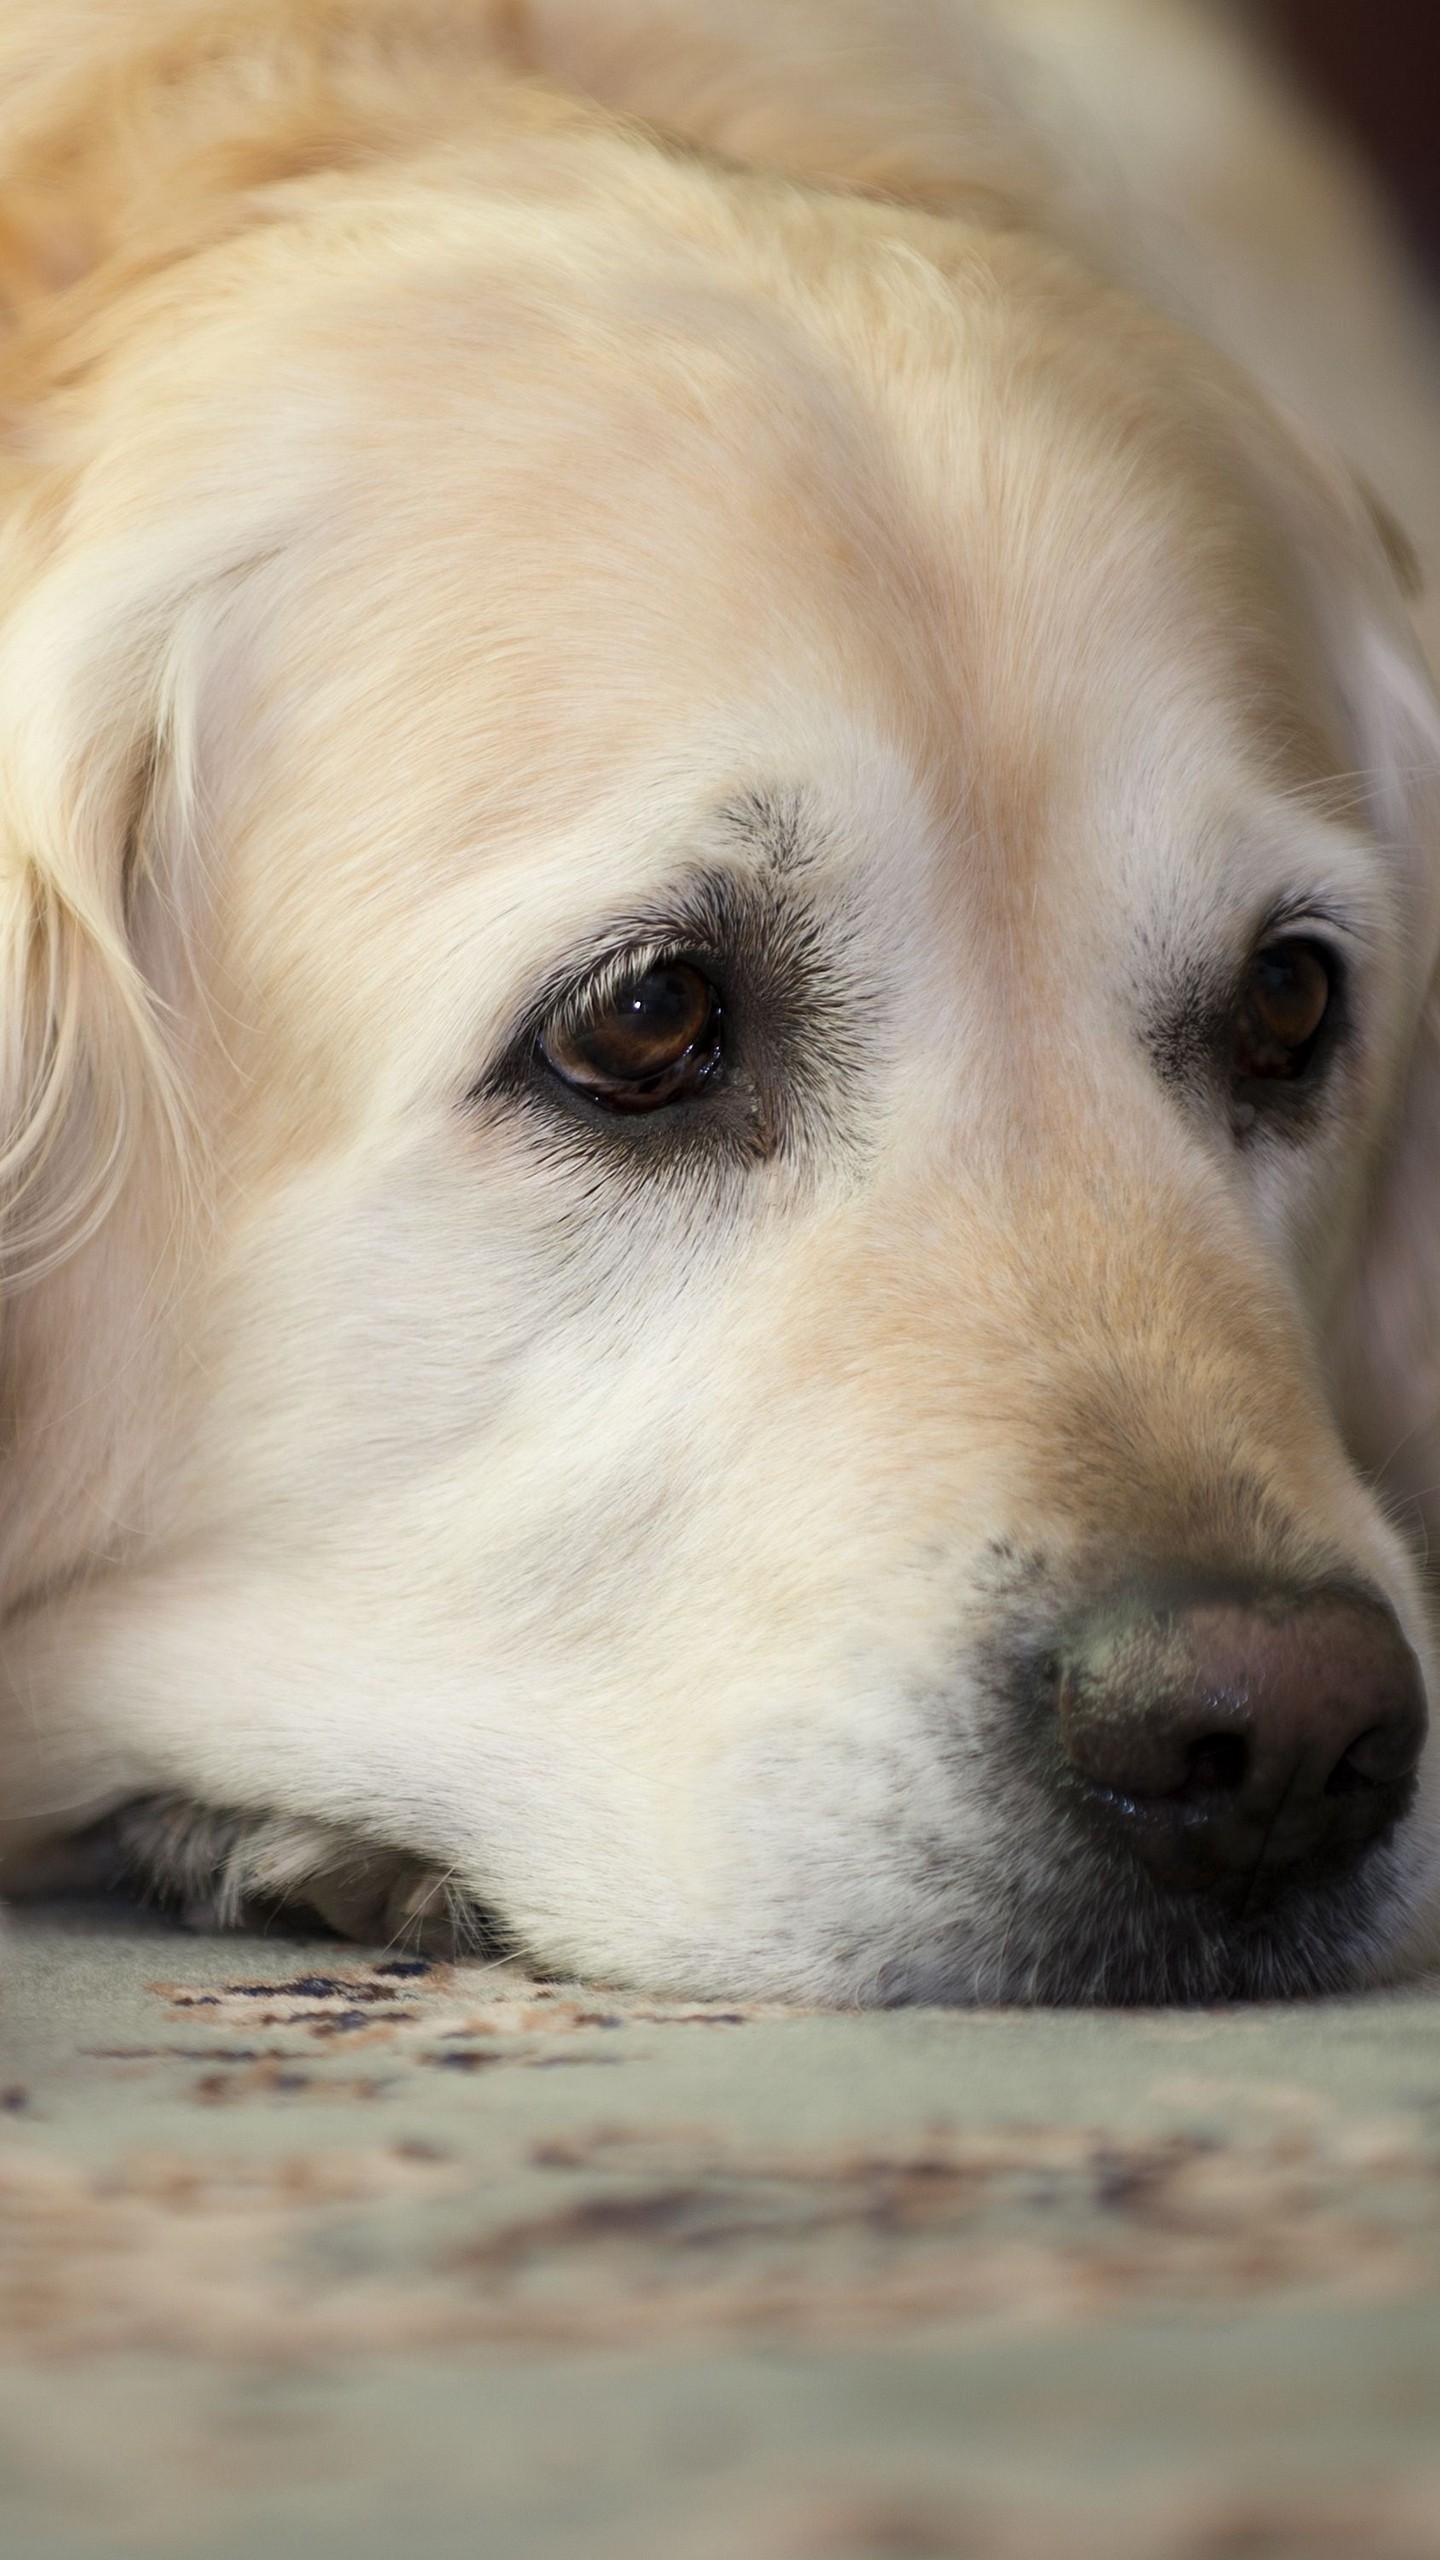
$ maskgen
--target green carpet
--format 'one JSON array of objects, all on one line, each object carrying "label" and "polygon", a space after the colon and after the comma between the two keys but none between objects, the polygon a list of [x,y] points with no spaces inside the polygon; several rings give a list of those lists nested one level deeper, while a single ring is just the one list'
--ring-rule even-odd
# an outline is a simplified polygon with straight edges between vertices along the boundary
[{"label": "green carpet", "polygon": [[1200,2013],[807,2015],[650,2002],[295,1938],[202,1939],[117,1906],[53,1904],[9,1916],[0,2011],[0,2549],[8,2560],[100,2560],[135,2552],[224,2560],[1059,2560],[1440,2560],[1440,1989],[1301,2008]]}]

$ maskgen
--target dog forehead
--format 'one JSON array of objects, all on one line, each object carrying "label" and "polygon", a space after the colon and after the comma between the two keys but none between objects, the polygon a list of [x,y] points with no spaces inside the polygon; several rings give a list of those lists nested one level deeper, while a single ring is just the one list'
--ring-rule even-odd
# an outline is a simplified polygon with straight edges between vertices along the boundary
[{"label": "dog forehead", "polygon": [[[372,307],[351,334],[329,465],[335,485],[279,579],[297,653],[325,665],[324,687],[295,689],[308,712],[348,719],[347,666],[372,708],[485,744],[491,714],[512,744],[620,746],[674,728],[677,710],[809,683],[914,744],[923,762],[1001,772],[1009,742],[1025,771],[1137,707],[1150,736],[1160,692],[1187,719],[1207,691],[1237,726],[1313,751],[1316,723],[1291,569],[1240,460],[1116,298],[1014,272],[946,276],[901,242],[861,237],[817,275],[784,283],[729,262],[610,270],[591,304],[549,264],[515,277],[448,269],[430,291]],[[1094,330],[1121,341],[1095,383]],[[544,754],[549,787],[586,769]]]},{"label": "dog forehead", "polygon": [[[1151,810],[1175,818],[1181,777],[1238,768],[1252,744],[1303,779],[1333,763],[1282,547],[1224,437],[1210,436],[1173,356],[1118,298],[1057,273],[1053,253],[986,241],[950,273],[904,237],[848,228],[847,209],[804,275],[776,258],[608,256],[588,302],[558,259],[449,258],[402,292],[366,293],[310,360],[343,388],[327,409],[327,501],[257,574],[243,644],[223,668],[207,738],[214,793],[242,850],[231,899],[252,959],[269,943],[301,991],[304,952],[345,946],[389,972],[410,935],[420,969],[440,911],[484,924],[493,984],[508,947],[517,972],[672,877],[699,816],[756,782],[812,792],[819,869],[859,852],[895,896],[895,930],[925,931],[933,862],[967,885],[956,930],[972,929],[974,892],[1012,917],[1047,899],[1062,923],[1085,892],[1074,850],[1125,814],[1138,840]],[[1119,370],[1093,363],[1095,329],[1120,339]]]}]

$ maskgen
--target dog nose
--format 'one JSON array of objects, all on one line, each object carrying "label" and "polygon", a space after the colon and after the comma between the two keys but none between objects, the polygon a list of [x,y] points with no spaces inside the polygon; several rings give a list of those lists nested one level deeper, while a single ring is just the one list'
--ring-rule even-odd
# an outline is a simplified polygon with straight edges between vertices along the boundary
[{"label": "dog nose", "polygon": [[1061,1745],[1070,1768],[1085,1784],[1088,1807],[1113,1836],[1123,1837],[1160,1884],[1175,1891],[1229,1890],[1244,1897],[1263,1876],[1320,1882],[1354,1862],[1405,1810],[1427,1727],[1419,1667],[1389,1608],[1365,1595],[1332,1588],[1303,1596],[1218,1592],[1158,1602],[1154,1593],[1117,1601],[1091,1615],[1058,1658]]}]

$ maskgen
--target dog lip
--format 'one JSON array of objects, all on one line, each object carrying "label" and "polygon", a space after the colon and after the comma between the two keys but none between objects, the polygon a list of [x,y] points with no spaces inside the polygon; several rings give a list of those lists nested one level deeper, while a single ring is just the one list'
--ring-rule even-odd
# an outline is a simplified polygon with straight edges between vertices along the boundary
[{"label": "dog lip", "polygon": [[1083,1806],[1113,1843],[1118,1839],[1156,1883],[1174,1893],[1202,1894],[1238,1877],[1253,1876],[1263,1866],[1264,1834],[1257,1826],[1246,1825],[1248,1856],[1232,1854],[1241,1845],[1238,1834],[1232,1835],[1230,1856],[1217,1856],[1214,1838],[1208,1835],[1213,1809],[1206,1799],[1144,1798],[1093,1782],[1084,1788]]}]

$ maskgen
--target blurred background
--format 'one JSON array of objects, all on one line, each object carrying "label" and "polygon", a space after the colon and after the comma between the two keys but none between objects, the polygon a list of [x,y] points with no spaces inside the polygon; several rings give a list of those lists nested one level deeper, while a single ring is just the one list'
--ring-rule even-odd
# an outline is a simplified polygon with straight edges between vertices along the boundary
[{"label": "blurred background", "polygon": [[1440,0],[1252,0],[1252,15],[1334,119],[1343,124],[1382,172],[1415,244],[1440,281]]}]

